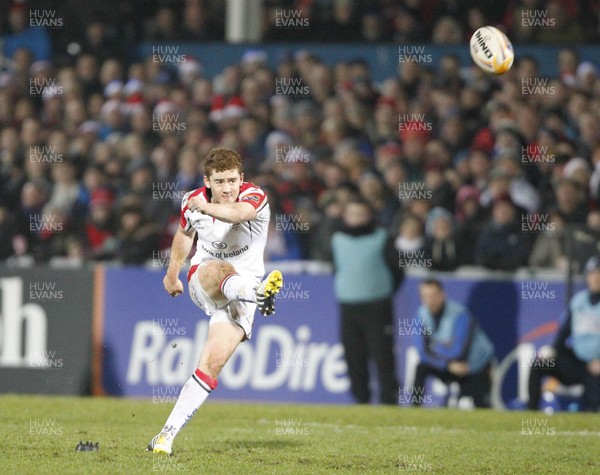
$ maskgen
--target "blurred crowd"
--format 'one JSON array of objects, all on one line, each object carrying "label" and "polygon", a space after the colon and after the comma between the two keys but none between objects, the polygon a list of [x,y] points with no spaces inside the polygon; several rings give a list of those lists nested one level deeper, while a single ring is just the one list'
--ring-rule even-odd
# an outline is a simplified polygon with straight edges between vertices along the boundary
[{"label": "blurred crowd", "polygon": [[[468,264],[509,271],[525,266],[565,270],[569,254],[579,263],[600,249],[600,70],[571,49],[563,48],[555,59],[561,75],[541,83],[535,59],[521,56],[507,75],[493,78],[447,54],[436,66],[409,61],[399,64],[398,75],[375,83],[367,64],[359,60],[328,65],[304,49],[281,59],[275,71],[268,68],[266,52],[252,48],[214,77],[205,77],[201,63],[189,56],[167,64],[152,56],[128,62],[122,44],[101,19],[83,26],[77,49],[66,40],[52,40],[53,32],[38,28],[27,49],[15,34],[25,10],[18,1],[11,4],[5,45],[10,44],[0,77],[0,260],[31,255],[36,261],[65,260],[72,261],[109,260],[138,265],[164,258],[178,224],[179,202],[186,191],[202,186],[203,158],[215,145],[233,148],[243,156],[246,178],[268,190],[273,217],[265,256],[268,260],[307,259],[331,261],[330,236],[338,228],[344,205],[359,195],[369,202],[379,222],[391,235],[403,265],[449,271]],[[430,11],[432,27],[463,2],[408,2],[360,2],[382,15],[399,5],[412,16]],[[147,2],[153,5],[132,38],[162,40],[160,13],[176,4]],[[298,4],[314,13],[319,8],[356,8],[356,1],[269,2],[269,6]],[[65,56],[41,47],[44,36],[72,51]],[[176,39],[200,39],[180,27],[184,17],[174,19]],[[582,9],[582,3],[559,2],[562,8]],[[513,9],[540,2],[510,2]],[[187,2],[185,8],[195,4],[208,8],[213,2]],[[460,42],[464,41],[468,26],[461,23]],[[428,40],[433,32],[423,30],[421,38]],[[385,40],[405,41],[394,33]],[[427,10],[434,3],[445,6]]]},{"label": "blurred crowd", "polygon": [[[488,0],[484,2],[473,0],[263,0],[262,39],[268,41],[393,43],[463,44],[478,27],[491,24],[501,27],[515,43],[571,44],[596,42],[600,40],[600,4],[593,0]],[[221,0],[104,0],[100,2],[83,2],[76,0],[55,0],[50,4],[45,0],[8,0],[0,3],[0,29],[9,57],[22,40],[27,40],[32,47],[35,59],[52,59],[56,65],[68,64],[79,54],[90,53],[103,60],[113,56],[122,59],[135,52],[135,46],[141,42],[225,41],[226,2]],[[41,12],[51,10],[62,21],[45,29],[27,29],[31,11]]]}]

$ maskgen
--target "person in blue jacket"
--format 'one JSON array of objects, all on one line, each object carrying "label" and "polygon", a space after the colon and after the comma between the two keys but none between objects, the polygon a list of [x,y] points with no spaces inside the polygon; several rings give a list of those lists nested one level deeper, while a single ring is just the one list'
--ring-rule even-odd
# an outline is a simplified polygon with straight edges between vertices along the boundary
[{"label": "person in blue jacket", "polygon": [[585,389],[583,399],[584,409],[593,412],[600,411],[600,256],[592,256],[586,263],[585,267],[587,288],[575,294],[571,299],[566,317],[552,345],[540,348],[531,365],[531,370],[529,380],[529,394],[528,409],[533,410],[539,409],[541,380],[545,376],[552,376],[558,379],[561,383],[569,385],[578,384],[583,384]]},{"label": "person in blue jacket", "polygon": [[375,223],[373,210],[365,200],[355,196],[345,206],[343,213],[343,223],[339,231],[333,234],[331,242],[334,267],[334,288],[340,311],[340,327],[350,381],[350,391],[358,404],[368,404],[371,400],[369,362],[375,362],[379,391],[379,402],[383,404],[396,405],[399,399],[399,385],[396,373],[394,349],[393,313],[393,297],[403,278],[403,272],[398,263],[398,258],[391,238],[386,231]]},{"label": "person in blue jacket", "polygon": [[[494,357],[494,347],[476,320],[470,314],[466,307],[453,300],[447,298],[442,284],[439,280],[431,278],[423,281],[420,286],[421,306],[417,309],[417,320],[421,326],[420,331],[414,332],[415,342],[421,360],[417,367],[413,393],[420,396],[424,394],[426,377],[435,376],[445,382],[458,382],[460,387],[460,396],[472,397],[475,407],[489,407],[489,395],[491,387],[491,362]],[[424,398],[414,398],[413,405],[419,405]]]}]

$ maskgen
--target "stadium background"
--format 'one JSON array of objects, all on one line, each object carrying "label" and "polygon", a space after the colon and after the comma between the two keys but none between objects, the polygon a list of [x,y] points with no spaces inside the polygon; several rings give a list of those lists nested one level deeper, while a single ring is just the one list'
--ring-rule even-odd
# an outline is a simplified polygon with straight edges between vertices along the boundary
[{"label": "stadium background", "polygon": [[[270,266],[278,266],[289,276],[276,320],[258,320],[254,342],[245,345],[225,372],[223,390],[215,398],[349,403],[337,332],[337,314],[331,286],[329,241],[344,203],[352,193],[360,193],[376,208],[379,221],[396,239],[400,262],[408,276],[396,299],[398,362],[405,382],[407,339],[416,306],[415,283],[427,273],[441,276],[452,296],[466,302],[495,342],[499,366],[508,370],[497,383],[497,408],[521,395],[519,355],[550,341],[568,297],[581,283],[581,262],[599,250],[600,148],[599,10],[596,2],[554,1],[495,2],[423,1],[263,1],[234,2],[188,0],[180,2],[52,2],[2,2],[2,55],[0,82],[0,299],[0,392],[141,395],[162,402],[172,402],[196,357],[206,327],[186,297],[173,301],[162,293],[161,281],[182,193],[201,185],[203,155],[218,144],[241,151],[248,176],[268,191],[274,218],[266,254]],[[514,42],[517,60],[508,75],[492,79],[477,71],[468,58],[467,40],[478,25],[501,25]],[[441,216],[450,219],[455,258],[436,262],[434,223]],[[491,210],[500,203],[512,205],[517,220],[497,234]],[[519,244],[507,251],[501,243],[509,239]]]}]

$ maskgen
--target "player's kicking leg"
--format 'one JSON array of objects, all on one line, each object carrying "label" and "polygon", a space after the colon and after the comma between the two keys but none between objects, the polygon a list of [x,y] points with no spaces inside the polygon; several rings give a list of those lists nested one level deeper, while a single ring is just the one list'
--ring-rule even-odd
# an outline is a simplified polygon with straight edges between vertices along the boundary
[{"label": "player's kicking leg", "polygon": [[274,270],[260,283],[251,278],[242,276],[237,273],[233,265],[223,261],[212,260],[204,263],[198,268],[200,283],[209,295],[216,295],[217,299],[225,298],[231,300],[256,303],[262,315],[267,316],[275,313],[274,298],[283,285],[283,278],[280,271]]},{"label": "player's kicking leg", "polygon": [[[197,369],[183,387],[176,403],[162,430],[148,445],[147,450],[157,453],[171,454],[173,441],[178,433],[191,418],[207,398],[211,391],[217,387],[217,378],[222,368],[231,356],[240,342],[249,337],[251,329],[238,324],[219,320],[210,324],[206,343]],[[264,316],[274,313],[274,299],[284,283],[280,271],[273,271],[261,283],[239,276],[231,264],[221,261],[211,260],[198,267],[196,274],[191,278],[197,278],[201,285],[203,293],[215,303],[227,302],[232,300],[255,303]],[[231,308],[225,310],[231,314]],[[236,302],[227,304],[231,307]],[[255,311],[252,305],[252,314]]]}]

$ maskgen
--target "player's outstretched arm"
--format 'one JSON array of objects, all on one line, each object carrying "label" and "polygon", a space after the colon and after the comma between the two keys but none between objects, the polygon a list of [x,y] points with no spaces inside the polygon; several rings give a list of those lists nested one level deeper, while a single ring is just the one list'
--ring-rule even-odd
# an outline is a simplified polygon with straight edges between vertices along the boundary
[{"label": "player's outstretched arm", "polygon": [[165,289],[171,296],[175,297],[183,292],[183,285],[179,277],[180,271],[193,245],[195,230],[186,232],[180,225],[172,241],[169,263],[163,282]]},{"label": "player's outstretched arm", "polygon": [[218,220],[230,223],[238,223],[252,220],[256,218],[257,213],[255,207],[251,204],[247,202],[221,203],[208,203],[195,197],[189,200],[188,206],[192,211],[197,210]]}]

